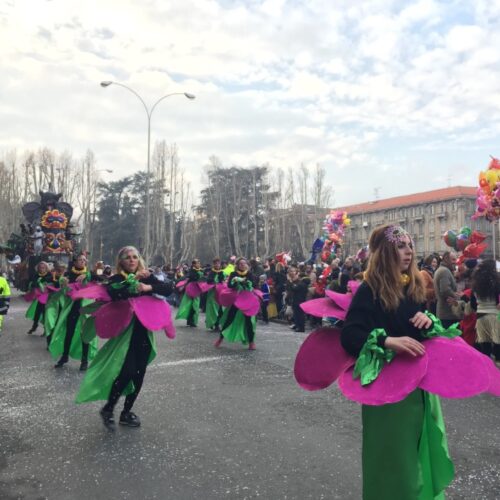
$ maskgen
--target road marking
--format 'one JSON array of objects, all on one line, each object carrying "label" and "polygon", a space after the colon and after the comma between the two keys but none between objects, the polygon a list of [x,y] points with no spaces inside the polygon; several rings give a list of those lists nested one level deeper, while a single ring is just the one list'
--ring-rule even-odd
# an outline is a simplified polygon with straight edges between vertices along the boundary
[{"label": "road marking", "polygon": [[218,360],[227,359],[227,356],[218,356],[214,357],[207,357],[187,359],[174,361],[162,362],[154,364],[152,367],[177,366],[189,364],[193,364],[202,363]]}]

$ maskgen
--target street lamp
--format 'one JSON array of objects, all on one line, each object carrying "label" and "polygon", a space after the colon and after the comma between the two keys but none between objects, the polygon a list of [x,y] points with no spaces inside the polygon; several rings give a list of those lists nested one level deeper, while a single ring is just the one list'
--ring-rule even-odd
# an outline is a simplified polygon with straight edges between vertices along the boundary
[{"label": "street lamp", "polygon": [[100,84],[103,89],[113,84],[124,88],[133,93],[141,102],[146,112],[148,123],[147,157],[146,195],[146,227],[145,231],[144,256],[147,262],[149,260],[150,222],[150,204],[149,195],[150,159],[150,151],[151,129],[151,117],[154,110],[159,103],[168,97],[175,95],[182,95],[191,100],[195,100],[195,95],[187,92],[176,92],[165,95],[159,98],[149,109],[144,100],[136,91],[124,84],[112,81],[103,81]]}]

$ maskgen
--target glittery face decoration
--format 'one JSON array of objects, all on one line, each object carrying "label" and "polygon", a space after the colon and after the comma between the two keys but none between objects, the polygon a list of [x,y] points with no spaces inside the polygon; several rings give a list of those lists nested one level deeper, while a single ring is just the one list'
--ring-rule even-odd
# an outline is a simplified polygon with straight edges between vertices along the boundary
[{"label": "glittery face decoration", "polygon": [[405,237],[409,237],[411,241],[411,237],[407,231],[400,226],[389,226],[384,233],[386,239],[390,242],[396,244],[402,241]]}]

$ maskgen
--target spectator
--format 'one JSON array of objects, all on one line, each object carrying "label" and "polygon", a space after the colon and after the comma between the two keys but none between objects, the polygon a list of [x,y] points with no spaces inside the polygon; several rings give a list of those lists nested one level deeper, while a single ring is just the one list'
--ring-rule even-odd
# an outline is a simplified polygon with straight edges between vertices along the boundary
[{"label": "spectator", "polygon": [[433,280],[437,303],[436,310],[436,315],[441,321],[444,327],[447,328],[461,319],[452,311],[452,304],[457,302],[457,284],[454,275],[456,265],[457,257],[455,253],[447,250],[443,255],[442,262],[435,272]]},{"label": "spectator", "polygon": [[270,300],[270,289],[267,278],[266,274],[262,274],[259,278],[259,288],[263,295],[261,303],[261,313],[263,321],[267,324],[269,322],[268,311],[268,307]]},{"label": "spectator", "polygon": [[347,293],[347,285],[349,281],[353,279],[353,272],[354,260],[352,257],[348,257],[345,261],[340,274],[339,281],[339,286],[338,291],[341,293]]},{"label": "spectator", "polygon": [[288,271],[288,282],[286,287],[287,293],[287,303],[292,306],[293,314],[293,329],[298,332],[305,332],[305,315],[300,306],[306,299],[308,291],[309,279],[305,277],[304,278],[300,278],[297,267],[291,266]]},{"label": "spectator", "polygon": [[472,291],[471,304],[473,309],[477,311],[476,331],[477,347],[483,354],[489,355],[493,354],[497,362],[500,362],[500,323],[497,318],[499,306],[500,283],[496,269],[496,264],[494,260],[490,259],[482,262],[473,273],[472,280]]},{"label": "spectator", "polygon": [[438,266],[438,262],[437,258],[434,254],[430,254],[424,261],[420,273],[423,279],[426,295],[426,309],[432,313],[436,315],[436,297],[433,280],[435,272]]}]

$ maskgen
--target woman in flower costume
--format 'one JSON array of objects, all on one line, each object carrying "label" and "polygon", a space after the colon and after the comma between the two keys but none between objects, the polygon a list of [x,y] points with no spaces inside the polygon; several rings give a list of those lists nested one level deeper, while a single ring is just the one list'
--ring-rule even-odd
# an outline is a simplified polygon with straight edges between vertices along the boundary
[{"label": "woman in flower costume", "polygon": [[427,500],[444,498],[444,490],[454,477],[454,469],[448,451],[445,430],[438,397],[463,398],[486,392],[500,396],[500,374],[491,359],[481,354],[462,340],[456,324],[447,329],[429,312],[424,313],[425,290],[415,263],[412,239],[402,227],[385,225],[374,230],[369,241],[370,258],[363,282],[353,297],[341,332],[334,328],[313,332],[302,345],[295,362],[295,376],[300,385],[307,390],[324,389],[338,379],[340,390],[347,397],[362,404],[363,440],[362,450],[363,500]]},{"label": "woman in flower costume", "polygon": [[44,326],[47,343],[47,349],[51,342],[52,334],[62,308],[65,302],[65,288],[66,280],[64,276],[66,269],[65,265],[57,263],[52,274],[53,280],[53,284],[51,288],[52,293],[50,293],[45,307],[44,318]]},{"label": "woman in flower costume", "polygon": [[[438,397],[417,389],[398,403],[376,406],[362,405],[363,436],[363,499],[438,499],[454,475],[453,465],[449,457],[444,426]],[[363,349],[381,349],[385,358],[401,354],[419,357],[425,353],[424,332],[432,326],[432,320],[422,312],[426,298],[424,284],[415,263],[413,243],[408,233],[398,226],[383,226],[372,233],[369,244],[370,258],[364,281],[353,299],[342,330],[342,345],[351,356],[359,356]],[[427,430],[427,442],[422,441]],[[368,379],[374,377],[373,373],[367,374]],[[430,417],[426,419],[426,412],[431,413]]]},{"label": "woman in flower costume", "polygon": [[53,278],[47,263],[41,260],[36,267],[36,274],[29,286],[30,289],[28,293],[24,296],[25,300],[30,300],[31,304],[26,313],[26,318],[31,319],[33,322],[31,329],[26,334],[33,334],[37,329],[40,321],[43,325],[44,318],[45,306],[48,299],[48,286],[53,284]]},{"label": "woman in flower costume", "polygon": [[244,345],[248,345],[250,350],[255,350],[256,316],[260,308],[260,303],[259,299],[262,295],[259,290],[254,290],[255,284],[255,278],[249,270],[247,262],[245,258],[240,258],[236,261],[235,270],[229,275],[227,285],[229,288],[220,294],[220,303],[228,308],[224,311],[221,321],[222,326],[220,336],[214,344],[218,349],[224,339],[230,342],[236,342],[241,341]]},{"label": "woman in flower costume", "polygon": [[[119,423],[131,427],[138,427],[141,421],[131,410],[142,386],[147,366],[156,356],[156,345],[152,330],[164,329],[168,337],[173,338],[175,334],[168,304],[159,298],[151,295],[167,297],[172,291],[172,284],[158,281],[145,267],[136,247],[128,246],[120,250],[116,267],[117,273],[111,277],[107,285],[97,285],[93,288],[101,288],[99,300],[112,300],[106,304],[98,303],[91,306],[94,310],[85,325],[85,336],[95,334],[110,339],[100,350],[88,369],[76,399],[77,403],[100,400],[108,400],[100,412],[104,425],[110,429],[114,429],[114,421],[113,410],[121,395],[126,396]],[[89,289],[83,289],[74,295],[89,293]]]},{"label": "woman in flower costume", "polygon": [[55,359],[60,358],[54,366],[57,369],[62,367],[69,361],[69,357],[80,361],[80,371],[85,371],[88,366],[88,361],[94,357],[97,351],[97,338],[90,343],[83,342],[81,335],[81,329],[84,318],[80,313],[81,307],[86,305],[90,301],[82,301],[82,299],[73,300],[71,296],[71,292],[88,284],[91,280],[91,275],[87,268],[87,258],[83,255],[79,255],[76,259],[74,264],[65,276],[67,280],[64,284],[65,288],[64,301],[61,305],[59,316],[53,331],[49,347],[49,351]]},{"label": "woman in flower costume", "polygon": [[213,259],[213,264],[207,278],[207,284],[216,286],[207,292],[206,308],[205,311],[206,315],[205,322],[206,328],[219,331],[221,318],[223,313],[223,308],[217,301],[217,295],[225,281],[225,276],[221,266],[221,262],[220,258]]},{"label": "woman in flower costume", "polygon": [[[187,319],[187,326],[192,327],[197,327],[200,308],[200,295],[191,297],[189,293],[184,293],[175,319]],[[203,281],[203,270],[201,267],[199,259],[194,259],[188,274],[185,289],[186,290],[190,283],[197,283]]]}]

